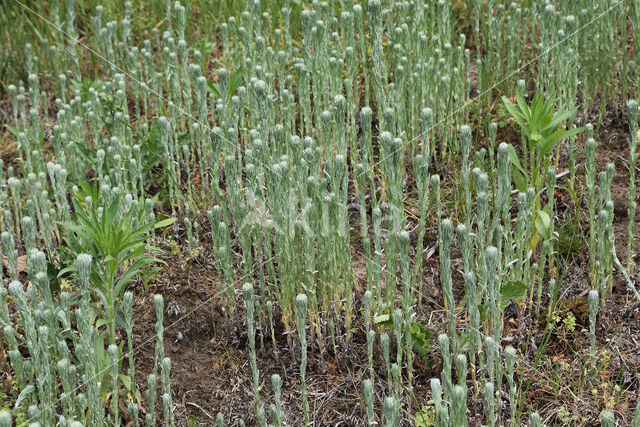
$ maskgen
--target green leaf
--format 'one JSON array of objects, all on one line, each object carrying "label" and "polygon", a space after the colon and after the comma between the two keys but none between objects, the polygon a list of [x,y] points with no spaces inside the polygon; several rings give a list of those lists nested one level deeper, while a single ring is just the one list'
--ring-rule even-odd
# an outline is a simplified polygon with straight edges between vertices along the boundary
[{"label": "green leaf", "polygon": [[184,133],[178,136],[178,141],[180,145],[181,145],[189,141],[189,133],[187,132]]},{"label": "green leaf", "polygon": [[218,83],[214,83],[209,81],[208,83],[207,81],[207,85],[209,92],[211,92],[217,98],[221,98],[221,95],[220,86]]},{"label": "green leaf", "polygon": [[172,225],[177,219],[176,217],[169,217],[155,223],[153,227],[154,227],[154,229],[164,228]]},{"label": "green leaf", "polygon": [[228,85],[227,96],[229,100],[236,92],[238,88],[242,85],[243,73],[242,68],[239,68],[233,72],[229,80]]},{"label": "green leaf", "polygon": [[570,117],[576,112],[577,108],[575,108],[568,111],[561,112],[557,112],[553,117],[541,130],[554,130],[563,122]]},{"label": "green leaf", "polygon": [[419,411],[410,416],[413,420],[416,427],[430,427],[435,426],[435,418],[436,416],[435,407],[431,405],[426,406],[422,406]]},{"label": "green leaf", "polygon": [[506,308],[512,300],[517,300],[525,297],[527,290],[527,285],[520,281],[511,281],[505,283],[501,286],[500,293],[500,298],[502,307]]},{"label": "green leaf", "polygon": [[[519,90],[517,91],[516,92],[516,99],[519,107],[525,119],[529,122],[533,121],[532,120],[531,110],[524,99],[524,98],[522,94]],[[534,99],[535,101],[535,96]]]},{"label": "green leaf", "polygon": [[34,385],[27,385],[20,393],[17,398],[14,405],[13,410],[14,411],[19,408],[23,400],[36,389]]},{"label": "green leaf", "polygon": [[17,139],[20,132],[18,129],[7,124],[4,124],[5,128],[9,131],[10,131]]},{"label": "green leaf", "polygon": [[416,322],[412,322],[410,326],[410,330],[414,346],[414,350],[419,354],[423,356],[427,354],[427,350],[432,347],[433,341],[433,331],[429,329],[424,327]]},{"label": "green leaf", "polygon": [[387,326],[391,326],[393,321],[392,320],[390,315],[388,314],[379,314],[381,315],[376,315],[373,320],[375,324]]},{"label": "green leaf", "polygon": [[536,216],[534,223],[537,233],[541,235],[545,239],[549,239],[551,232],[551,217],[546,211],[542,210],[538,210]]},{"label": "green leaf", "polygon": [[57,279],[59,279],[71,272],[77,272],[77,267],[74,263],[74,265],[69,266],[61,270],[60,271],[57,276]]},{"label": "green leaf", "polygon": [[458,347],[456,351],[463,354],[469,351],[473,348],[474,344],[473,337],[470,332],[462,332],[458,338]]},{"label": "green leaf", "polygon": [[509,113],[512,117],[518,123],[521,128],[526,128],[526,118],[517,108],[513,103],[503,96],[502,100]]},{"label": "green leaf", "polygon": [[130,376],[122,374],[120,374],[119,378],[126,388],[127,390],[131,391],[131,380]]},{"label": "green leaf", "polygon": [[523,175],[527,175],[527,172],[523,167],[520,162],[516,151],[513,145],[510,144],[508,145],[509,155],[512,161],[512,163]]},{"label": "green leaf", "polygon": [[537,145],[539,156],[544,157],[551,153],[552,150],[559,140],[559,138],[558,138],[553,135],[551,135],[544,140],[539,142]]},{"label": "green leaf", "polygon": [[521,192],[525,192],[527,188],[527,182],[525,178],[519,170],[513,168],[512,173],[512,177],[517,189]]}]

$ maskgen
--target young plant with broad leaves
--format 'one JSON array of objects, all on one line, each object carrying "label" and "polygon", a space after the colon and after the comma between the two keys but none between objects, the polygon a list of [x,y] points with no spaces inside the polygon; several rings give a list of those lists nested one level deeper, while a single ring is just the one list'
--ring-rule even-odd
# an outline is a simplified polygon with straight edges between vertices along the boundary
[{"label": "young plant with broad leaves", "polygon": [[509,153],[512,163],[512,179],[517,189],[524,193],[529,188],[535,189],[534,209],[533,216],[538,234],[549,239],[553,213],[551,207],[541,208],[540,198],[543,187],[550,168],[553,150],[563,139],[577,135],[583,131],[584,127],[565,128],[564,122],[575,115],[577,107],[567,110],[555,109],[555,100],[553,96],[544,97],[542,93],[536,93],[528,105],[519,89],[515,95],[516,103],[503,96],[502,100],[508,112],[520,127],[526,142],[523,146],[525,162],[521,162],[514,145],[509,144]]},{"label": "young plant with broad leaves", "polygon": [[[67,246],[64,250],[76,255],[83,253],[91,254],[96,262],[91,275],[92,288],[103,307],[105,317],[103,321],[109,332],[109,344],[115,344],[116,319],[124,291],[127,285],[135,279],[147,265],[163,261],[152,255],[161,251],[147,242],[150,234],[155,227],[162,227],[163,223],[147,222],[143,210],[134,203],[130,204],[124,202],[122,197],[113,197],[112,201],[99,208],[95,202],[83,203],[78,199],[74,199],[74,221],[63,223],[68,232],[64,239]],[[60,275],[77,270],[74,264],[60,271]]]}]

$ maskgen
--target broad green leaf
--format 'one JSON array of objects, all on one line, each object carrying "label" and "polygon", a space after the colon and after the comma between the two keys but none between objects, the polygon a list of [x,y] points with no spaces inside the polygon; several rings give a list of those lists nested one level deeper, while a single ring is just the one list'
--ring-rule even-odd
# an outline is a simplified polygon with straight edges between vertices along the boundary
[{"label": "broad green leaf", "polygon": [[512,172],[512,177],[515,185],[518,191],[523,192],[525,192],[527,188],[527,182],[525,178],[521,172],[517,169],[513,169]]},{"label": "broad green leaf", "polygon": [[419,411],[412,415],[411,416],[414,422],[416,427],[430,427],[435,426],[436,411],[434,406],[429,405],[427,406],[422,406]]},{"label": "broad green leaf", "polygon": [[383,314],[379,315],[376,315],[374,318],[374,323],[378,324],[383,323],[389,320],[390,319],[390,315],[388,314]]},{"label": "broad green leaf", "polygon": [[71,272],[77,272],[77,267],[74,263],[73,265],[67,267],[61,270],[60,271],[57,276],[58,279]]},{"label": "broad green leaf", "polygon": [[540,142],[537,147],[538,147],[538,152],[541,157],[545,157],[546,155],[551,153],[551,151],[558,141],[560,139],[553,137],[553,134],[552,136],[548,137],[543,141]]},{"label": "broad green leaf", "polygon": [[239,68],[233,72],[230,78],[228,83],[227,94],[229,100],[236,92],[238,88],[242,85],[243,73],[242,68]]},{"label": "broad green leaf", "polygon": [[458,345],[457,351],[463,354],[469,351],[473,348],[474,343],[472,334],[470,332],[466,331],[461,333],[457,341]]},{"label": "broad green leaf", "polygon": [[414,347],[417,353],[423,356],[427,354],[427,350],[432,346],[433,342],[433,331],[429,329],[424,327],[416,322],[412,322],[410,326],[410,330],[413,341]]},{"label": "broad green leaf", "polygon": [[209,81],[208,83],[207,81],[207,85],[209,92],[211,92],[217,98],[221,98],[221,95],[220,86],[218,83],[214,83]]},{"label": "broad green leaf", "polygon": [[177,219],[176,217],[169,217],[155,223],[154,225],[154,229],[164,228],[169,226],[173,224]]},{"label": "broad green leaf", "polygon": [[505,97],[503,96],[502,100],[505,106],[510,114],[518,124],[522,128],[526,128],[526,117],[522,113],[518,111],[515,105]]},{"label": "broad green leaf", "polygon": [[375,324],[383,325],[388,326],[392,325],[392,320],[390,315],[388,314],[379,314],[381,315],[377,315],[373,318]]},{"label": "broad green leaf", "polygon": [[554,130],[563,122],[574,114],[577,110],[577,108],[574,108],[568,111],[559,112],[554,115],[552,119],[546,124],[542,130]]},{"label": "broad green leaf", "polygon": [[510,157],[512,161],[512,164],[526,176],[527,172],[522,166],[519,159],[516,151],[513,145],[509,144],[508,147]]},{"label": "broad green leaf", "polygon": [[531,120],[531,111],[529,107],[525,101],[523,96],[520,90],[516,91],[516,98],[519,108],[526,120],[530,122]]},{"label": "broad green leaf", "polygon": [[511,281],[504,283],[501,287],[500,292],[500,296],[501,304],[503,308],[507,307],[512,300],[516,300],[524,298],[526,294],[527,290],[527,285],[520,281]]},{"label": "broad green leaf", "polygon": [[131,390],[131,380],[130,376],[122,374],[120,374],[119,378],[126,388],[127,390]]},{"label": "broad green leaf", "polygon": [[534,221],[536,231],[544,238],[549,240],[551,232],[550,226],[551,228],[551,218],[549,214],[543,210],[538,210],[536,216],[535,223]]},{"label": "broad green leaf", "polygon": [[529,247],[532,252],[535,248],[536,248],[538,243],[539,243],[540,239],[541,236],[537,233],[533,233],[532,239]]}]

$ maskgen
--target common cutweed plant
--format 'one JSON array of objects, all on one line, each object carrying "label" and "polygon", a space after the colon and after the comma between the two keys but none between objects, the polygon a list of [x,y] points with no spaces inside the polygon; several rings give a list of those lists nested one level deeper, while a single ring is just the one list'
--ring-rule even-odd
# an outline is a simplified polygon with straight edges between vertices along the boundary
[{"label": "common cutweed plant", "polygon": [[[575,358],[589,357],[585,389],[610,385],[598,369],[602,351],[598,318],[627,297],[613,283],[621,271],[631,295],[640,299],[635,282],[636,191],[640,7],[637,1],[511,2],[494,1],[317,1],[229,0],[216,13],[198,2],[166,1],[162,6],[67,1],[0,6],[0,39],[10,48],[0,51],[0,95],[7,97],[6,136],[8,150],[0,161],[0,289],[1,363],[12,378],[10,411],[0,410],[0,426],[26,420],[34,425],[182,425],[181,400],[170,391],[181,370],[165,355],[165,305],[163,268],[211,267],[213,297],[232,330],[246,330],[252,403],[236,408],[199,409],[219,426],[242,418],[259,426],[339,422],[317,414],[316,375],[362,358],[359,378],[351,383],[361,399],[348,423],[465,425],[479,398],[484,411],[473,420],[489,425],[557,423],[530,384],[542,370],[567,297],[576,294],[571,277],[580,254],[563,257],[562,241],[569,210],[577,230],[587,229],[585,255],[590,283],[586,300],[588,347],[573,349]],[[143,310],[135,305],[154,291],[153,368],[143,381],[135,360],[139,353],[134,325]],[[608,119],[625,116],[629,123],[628,154],[605,166],[598,150],[608,150]],[[264,354],[297,360],[300,396],[286,392],[293,376],[263,370]],[[568,388],[591,403],[586,422],[612,424],[624,408]],[[628,168],[627,240],[616,245],[622,202],[616,190]],[[425,390],[425,367],[441,368]],[[272,393],[262,382],[258,367],[270,376]]]}]

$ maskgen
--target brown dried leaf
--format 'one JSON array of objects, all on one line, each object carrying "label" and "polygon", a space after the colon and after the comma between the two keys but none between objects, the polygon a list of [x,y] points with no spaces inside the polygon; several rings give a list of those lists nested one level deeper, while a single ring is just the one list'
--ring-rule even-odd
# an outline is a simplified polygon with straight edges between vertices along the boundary
[{"label": "brown dried leaf", "polygon": [[[17,258],[18,269],[18,273],[27,273],[26,255],[22,255]],[[9,264],[6,256],[2,254],[2,262],[3,266],[7,271],[9,268]]]}]

